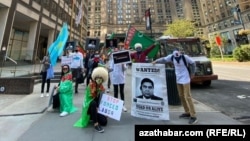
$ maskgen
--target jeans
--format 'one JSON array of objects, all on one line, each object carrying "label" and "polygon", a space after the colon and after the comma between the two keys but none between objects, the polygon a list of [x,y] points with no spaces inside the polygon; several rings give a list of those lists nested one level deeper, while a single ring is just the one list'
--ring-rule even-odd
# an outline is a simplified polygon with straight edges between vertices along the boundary
[{"label": "jeans", "polygon": [[43,72],[42,72],[41,76],[42,74],[42,82],[41,89],[41,93],[45,93],[44,92],[45,83],[47,83],[47,87],[46,92],[49,93],[50,85],[50,79],[48,79],[46,80],[47,75],[47,71]]}]

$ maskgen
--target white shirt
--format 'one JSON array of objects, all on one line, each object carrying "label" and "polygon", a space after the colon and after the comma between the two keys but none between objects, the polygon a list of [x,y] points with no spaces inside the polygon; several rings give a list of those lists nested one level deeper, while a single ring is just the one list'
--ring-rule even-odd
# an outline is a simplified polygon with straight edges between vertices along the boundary
[{"label": "white shirt", "polygon": [[83,56],[81,52],[80,54],[79,50],[77,53],[73,53],[69,55],[72,56],[72,59],[71,66],[69,67],[74,68],[83,68]]},{"label": "white shirt", "polygon": [[[185,65],[183,61],[183,59],[180,59],[179,63],[174,59],[173,58],[173,63],[175,67],[176,80],[177,84],[186,84],[190,83],[190,78],[189,73],[186,66]],[[191,64],[195,63],[189,56],[185,55],[184,56],[186,60],[187,64]],[[172,54],[169,55],[163,58],[165,62],[172,62],[171,58],[172,56]]]},{"label": "white shirt", "polygon": [[113,59],[110,60],[110,64],[109,66],[111,70],[114,70],[110,72],[110,77],[111,83],[116,85],[119,84],[125,84],[125,69],[127,69],[127,68],[126,64],[114,64],[114,63]]}]

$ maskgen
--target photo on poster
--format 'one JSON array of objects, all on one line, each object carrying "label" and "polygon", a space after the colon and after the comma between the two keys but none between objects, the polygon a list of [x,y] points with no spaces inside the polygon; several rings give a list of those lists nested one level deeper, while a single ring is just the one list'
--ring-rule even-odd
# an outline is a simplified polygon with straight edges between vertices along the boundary
[{"label": "photo on poster", "polygon": [[98,50],[99,48],[100,39],[94,38],[87,38],[86,40],[86,44],[85,49],[88,50]]},{"label": "photo on poster", "polygon": [[166,79],[166,78],[161,76],[166,76],[165,68],[165,64],[156,64],[154,65],[150,63],[133,63],[132,68],[132,94],[131,115],[133,116],[147,119],[160,120],[169,120],[168,98],[167,92]]},{"label": "photo on poster", "polygon": [[118,47],[117,39],[106,39],[105,44],[106,44],[106,48],[113,48]]},{"label": "photo on poster", "polygon": [[76,47],[76,42],[72,41],[68,41],[67,43],[66,41],[65,48],[63,49],[68,50],[74,50]]},{"label": "photo on poster", "polygon": [[145,77],[141,79],[137,79],[137,81],[140,81],[136,83],[140,86],[136,89],[138,90],[136,97],[137,98],[143,99],[154,100],[163,100],[163,98],[157,95],[156,92],[157,87],[155,85],[154,79],[149,77]]},{"label": "photo on poster", "polygon": [[121,51],[112,53],[112,57],[114,62],[114,64],[127,63],[131,63],[131,61],[130,52],[127,50],[123,51]]}]

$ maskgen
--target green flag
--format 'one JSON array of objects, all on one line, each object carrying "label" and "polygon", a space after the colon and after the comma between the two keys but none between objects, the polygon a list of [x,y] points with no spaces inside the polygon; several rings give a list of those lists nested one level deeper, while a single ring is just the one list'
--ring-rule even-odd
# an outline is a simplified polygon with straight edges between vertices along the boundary
[{"label": "green flag", "polygon": [[[152,45],[156,42],[155,40],[147,36],[135,29],[135,27],[129,26],[126,37],[125,42],[125,48],[130,48],[134,49],[134,44],[139,43],[141,43],[143,47],[142,50],[144,50]],[[148,55],[149,58],[154,58],[156,55],[159,49],[160,45],[158,43],[156,46]]]},{"label": "green flag", "polygon": [[111,37],[110,35],[108,39],[113,39],[115,34],[114,33],[113,31],[111,35]]},{"label": "green flag", "polygon": [[[113,31],[111,35],[112,36],[110,36],[106,39],[113,39],[115,34],[114,33]],[[111,47],[110,49],[109,47],[107,52],[109,55],[112,51]],[[105,46],[106,46],[106,45],[105,44]]]}]

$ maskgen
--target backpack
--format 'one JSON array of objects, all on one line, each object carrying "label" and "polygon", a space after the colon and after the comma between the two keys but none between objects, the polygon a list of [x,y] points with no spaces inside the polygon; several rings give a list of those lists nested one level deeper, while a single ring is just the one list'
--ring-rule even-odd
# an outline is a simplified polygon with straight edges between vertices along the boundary
[{"label": "backpack", "polygon": [[[191,71],[189,66],[186,61],[186,59],[184,55],[181,55],[181,59],[183,60],[184,64],[186,67],[189,73],[189,75],[191,75]],[[173,62],[174,56],[173,54],[171,57],[171,61]]]}]

